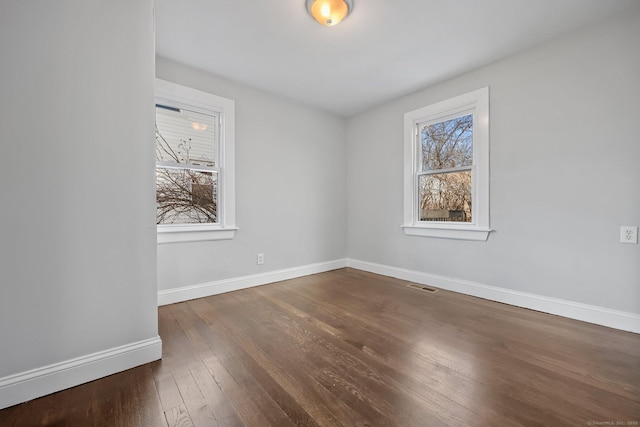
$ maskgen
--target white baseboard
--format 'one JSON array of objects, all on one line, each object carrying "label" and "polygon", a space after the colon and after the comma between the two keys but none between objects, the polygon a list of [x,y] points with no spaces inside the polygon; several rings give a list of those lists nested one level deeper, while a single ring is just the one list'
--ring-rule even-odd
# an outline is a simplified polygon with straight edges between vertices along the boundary
[{"label": "white baseboard", "polygon": [[636,333],[640,333],[640,315],[616,310],[501,288],[468,281],[352,259],[341,259],[327,262],[222,280],[208,283],[160,291],[158,293],[158,305],[165,305],[252,287],[342,268],[348,267],[414,282],[481,298],[600,325]]},{"label": "white baseboard", "polygon": [[209,296],[257,286],[333,270],[346,267],[347,265],[346,259],[340,259],[326,262],[256,274],[227,279],[196,285],[166,290],[162,290],[158,292],[158,305],[160,306]]},{"label": "white baseboard", "polygon": [[65,361],[63,362],[0,378],[0,409],[8,407],[72,387],[160,359],[162,355],[162,343],[160,337],[156,337]]},{"label": "white baseboard", "polygon": [[640,315],[596,306],[505,289],[472,282],[384,265],[351,259],[347,259],[348,267],[418,283],[477,297],[552,314],[635,333],[640,333]]}]

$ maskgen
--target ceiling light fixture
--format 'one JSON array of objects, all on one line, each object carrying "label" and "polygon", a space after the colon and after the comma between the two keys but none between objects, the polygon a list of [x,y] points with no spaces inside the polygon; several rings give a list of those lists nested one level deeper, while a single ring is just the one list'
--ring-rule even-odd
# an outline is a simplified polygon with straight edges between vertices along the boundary
[{"label": "ceiling light fixture", "polygon": [[353,0],[307,0],[306,3],[307,9],[310,15],[319,23],[324,26],[334,26],[340,22],[349,15],[353,7]]}]

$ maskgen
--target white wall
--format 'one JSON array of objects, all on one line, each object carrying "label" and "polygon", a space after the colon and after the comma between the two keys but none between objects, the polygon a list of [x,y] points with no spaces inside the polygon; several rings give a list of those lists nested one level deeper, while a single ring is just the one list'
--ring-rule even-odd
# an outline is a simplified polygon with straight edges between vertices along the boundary
[{"label": "white wall", "polygon": [[[217,283],[226,279],[265,273],[343,259],[346,255],[346,120],[329,113],[307,107],[225,79],[158,57],[156,61],[156,74],[159,78],[235,100],[236,110],[236,223],[239,228],[234,240],[187,243],[158,244],[158,284],[160,291]],[[256,253],[264,253],[265,263],[259,266],[256,262]]]},{"label": "white wall", "polygon": [[[640,111],[640,14],[636,13],[496,63],[391,102],[349,119],[348,127],[348,256],[353,259],[459,280],[633,313],[640,313],[640,246],[618,244],[620,225],[640,225],[640,136],[638,130]],[[485,86],[490,86],[491,227],[495,230],[486,242],[468,242],[405,236],[400,227],[403,220],[403,114],[408,111]]]},{"label": "white wall", "polygon": [[0,3],[0,344],[0,408],[157,358],[161,352],[157,334],[153,124],[154,70],[152,1],[9,1]]}]

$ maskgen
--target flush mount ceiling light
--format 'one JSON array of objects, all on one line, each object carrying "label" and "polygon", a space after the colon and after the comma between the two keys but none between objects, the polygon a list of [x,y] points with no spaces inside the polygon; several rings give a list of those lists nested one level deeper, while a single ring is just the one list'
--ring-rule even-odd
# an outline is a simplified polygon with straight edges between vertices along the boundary
[{"label": "flush mount ceiling light", "polygon": [[307,9],[310,15],[319,23],[324,26],[334,26],[343,20],[351,12],[353,5],[353,0],[307,0],[306,3]]}]

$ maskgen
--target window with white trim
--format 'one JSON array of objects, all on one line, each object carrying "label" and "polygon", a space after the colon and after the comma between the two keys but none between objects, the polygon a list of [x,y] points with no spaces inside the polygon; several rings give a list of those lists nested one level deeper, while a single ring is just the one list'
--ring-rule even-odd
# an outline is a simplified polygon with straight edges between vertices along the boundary
[{"label": "window with white trim", "polygon": [[234,101],[229,99],[162,80],[156,78],[156,127],[155,131],[156,165],[156,218],[159,243],[228,239],[233,238],[235,232],[234,157]]},{"label": "window with white trim", "polygon": [[409,235],[469,240],[486,240],[490,231],[489,224],[489,91],[487,87],[412,111],[405,114],[404,201],[404,232]]}]

